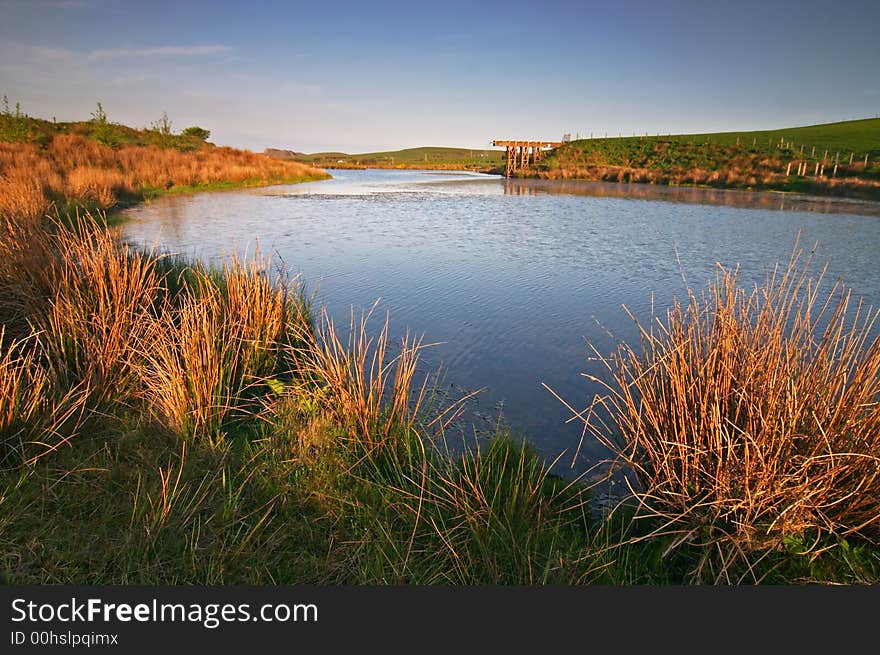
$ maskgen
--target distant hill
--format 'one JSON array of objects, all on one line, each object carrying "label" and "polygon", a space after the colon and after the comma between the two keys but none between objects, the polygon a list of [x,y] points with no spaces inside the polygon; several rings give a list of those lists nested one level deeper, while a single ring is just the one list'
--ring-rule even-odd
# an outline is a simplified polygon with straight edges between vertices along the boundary
[{"label": "distant hill", "polygon": [[[503,153],[496,150],[441,147],[420,147],[400,150],[352,154],[340,152],[326,152],[307,154],[294,153],[290,158],[297,161],[323,167],[337,167],[416,168],[445,168],[487,170],[501,165]],[[275,152],[292,152],[273,149],[266,149]]]},{"label": "distant hill", "polygon": [[274,159],[289,160],[294,160],[305,156],[305,154],[290,150],[277,149],[273,148],[266,148],[262,154]]}]

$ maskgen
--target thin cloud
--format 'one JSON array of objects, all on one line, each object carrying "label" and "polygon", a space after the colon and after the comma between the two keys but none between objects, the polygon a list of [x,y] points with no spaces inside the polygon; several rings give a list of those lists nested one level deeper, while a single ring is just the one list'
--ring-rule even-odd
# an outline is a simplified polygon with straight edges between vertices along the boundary
[{"label": "thin cloud", "polygon": [[88,53],[86,58],[91,61],[105,60],[118,58],[137,57],[188,57],[207,56],[228,53],[233,49],[229,46],[221,45],[198,45],[194,46],[167,46],[147,48],[125,48],[103,49],[94,50]]}]

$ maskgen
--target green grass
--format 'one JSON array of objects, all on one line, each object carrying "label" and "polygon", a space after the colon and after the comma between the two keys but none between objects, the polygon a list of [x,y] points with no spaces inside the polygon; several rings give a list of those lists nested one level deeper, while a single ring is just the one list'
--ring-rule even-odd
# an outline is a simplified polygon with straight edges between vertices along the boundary
[{"label": "green grass", "polygon": [[853,170],[859,176],[875,177],[880,174],[880,119],[866,119],[829,124],[765,131],[582,139],[568,143],[552,151],[537,169],[550,171],[589,165],[634,167],[662,171],[697,169],[712,171],[735,165],[758,168],[761,160],[776,159],[783,163],[807,159],[812,162],[825,160],[833,164],[838,153],[841,165],[848,166],[851,152],[855,168],[868,154],[869,162],[868,170]]},{"label": "green grass", "polygon": [[29,116],[19,112],[4,112],[0,113],[0,141],[17,142],[28,142],[46,145],[56,136],[66,134],[74,134],[89,138],[111,147],[151,145],[164,148],[172,148],[185,152],[196,150],[204,146],[205,141],[195,136],[176,134],[164,134],[154,129],[138,129],[108,121],[99,122],[94,120],[86,121],[57,122]]},{"label": "green grass", "polygon": [[817,155],[822,156],[826,150],[832,155],[840,151],[842,157],[854,152],[857,157],[867,154],[872,158],[880,157],[880,118],[864,119],[825,124],[760,131],[713,133],[685,135],[678,135],[671,137],[674,141],[700,143],[707,141],[725,146],[736,145],[738,141],[741,146],[751,147],[753,143],[762,147],[768,143],[779,145],[780,140],[793,143],[799,152],[800,145],[806,145],[805,154],[812,152],[812,146],[816,147]]}]

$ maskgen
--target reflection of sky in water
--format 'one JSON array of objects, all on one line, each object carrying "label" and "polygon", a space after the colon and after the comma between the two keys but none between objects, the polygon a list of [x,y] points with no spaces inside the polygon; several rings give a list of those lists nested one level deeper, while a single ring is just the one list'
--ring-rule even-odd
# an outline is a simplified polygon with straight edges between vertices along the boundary
[{"label": "reflection of sky in water", "polygon": [[[507,421],[534,441],[549,457],[576,445],[582,431],[574,423],[566,425],[567,410],[540,385],[545,382],[576,407],[583,408],[596,390],[580,373],[600,373],[597,363],[587,361],[589,342],[606,354],[619,339],[635,339],[636,331],[620,306],[625,305],[640,319],[648,320],[652,304],[661,311],[682,288],[682,270],[692,286],[700,288],[717,272],[716,261],[730,267],[740,263],[744,284],[760,283],[776,262],[787,262],[796,239],[809,250],[818,241],[815,270],[828,263],[827,280],[842,278],[870,303],[880,306],[880,204],[747,192],[529,180],[513,180],[467,173],[334,170],[334,180],[291,186],[162,198],[131,210],[124,230],[129,240],[208,258],[254,251],[255,245],[303,277],[336,319],[347,324],[350,308],[369,308],[378,298],[376,325],[390,312],[393,332],[401,334],[408,328],[436,345],[424,353],[426,367],[443,366],[448,382],[469,390],[485,387],[470,417],[481,428],[497,418],[500,403]],[[586,447],[585,457],[595,457],[599,449]]]}]

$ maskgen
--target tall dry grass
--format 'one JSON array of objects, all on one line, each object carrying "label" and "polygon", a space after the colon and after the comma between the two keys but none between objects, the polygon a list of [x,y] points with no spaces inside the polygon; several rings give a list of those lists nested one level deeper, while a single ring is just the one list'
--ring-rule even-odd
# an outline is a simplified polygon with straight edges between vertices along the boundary
[{"label": "tall dry grass", "polygon": [[588,376],[607,388],[582,415],[586,431],[610,447],[638,476],[639,487],[632,490],[642,515],[658,522],[650,537],[664,535],[671,540],[670,551],[687,544],[701,544],[703,553],[695,577],[729,582],[734,574],[749,576],[753,564],[779,546],[788,535],[808,539],[824,535],[880,538],[880,338],[877,334],[877,313],[852,300],[850,291],[838,284],[823,292],[822,275],[811,279],[795,254],[785,270],[775,270],[763,285],[749,292],[738,283],[738,271],[723,270],[700,296],[690,290],[686,304],[675,303],[665,316],[641,328],[640,346],[623,345],[612,356],[601,358],[614,381]]},{"label": "tall dry grass", "polygon": [[60,388],[51,366],[46,364],[44,355],[32,336],[23,340],[9,339],[0,325],[0,465],[32,462],[70,440],[78,431],[83,414],[85,399],[80,388]]},{"label": "tall dry grass", "polygon": [[403,337],[396,352],[392,355],[392,344],[389,338],[389,323],[387,317],[378,334],[372,334],[368,325],[372,312],[364,312],[357,321],[353,311],[346,337],[323,310],[312,337],[294,349],[292,360],[296,362],[297,378],[307,384],[317,384],[313,396],[320,413],[331,417],[333,423],[370,449],[381,448],[397,437],[412,430],[426,394],[428,382],[427,375],[420,385],[416,383],[420,353],[425,346],[422,342],[407,335]]},{"label": "tall dry grass", "polygon": [[[158,317],[135,343],[140,362],[138,370],[146,401],[170,428],[187,438],[203,436],[213,440],[221,438],[229,419],[246,410],[255,390],[279,373],[284,359],[283,351],[290,343],[308,333],[305,309],[285,285],[276,284],[269,278],[267,263],[257,259],[247,263],[236,260],[225,265],[221,277],[201,269],[188,269],[188,289],[176,298],[166,298]],[[173,269],[167,275],[180,274]]]},{"label": "tall dry grass", "polygon": [[75,134],[56,135],[45,148],[33,143],[0,143],[0,216],[21,218],[41,216],[49,210],[53,202],[109,209],[122,197],[137,196],[146,190],[221,183],[237,183],[249,181],[281,181],[302,178],[319,178],[327,176],[323,171],[295,162],[276,160],[256,153],[225,147],[205,147],[196,151],[184,152],[152,146],[126,146],[115,149]]},{"label": "tall dry grass", "polygon": [[46,354],[53,363],[57,374],[66,378],[68,386],[83,384],[96,404],[133,393],[136,384],[134,345],[144,338],[153,320],[154,306],[160,283],[154,254],[136,252],[120,241],[112,231],[104,229],[89,217],[79,219],[69,228],[58,226],[50,238],[55,257],[44,274],[49,294],[44,310],[36,313],[32,320]]}]

